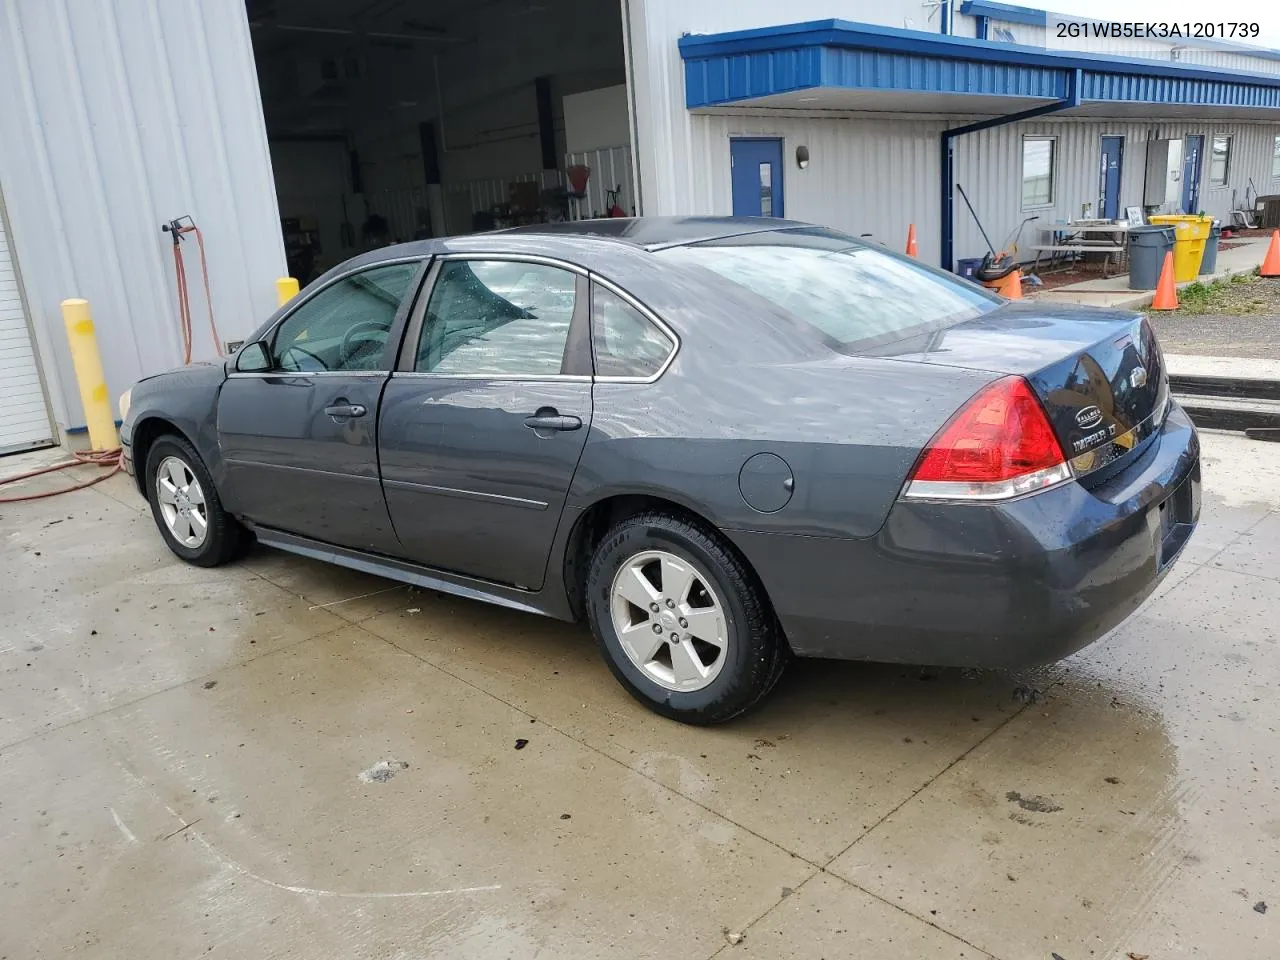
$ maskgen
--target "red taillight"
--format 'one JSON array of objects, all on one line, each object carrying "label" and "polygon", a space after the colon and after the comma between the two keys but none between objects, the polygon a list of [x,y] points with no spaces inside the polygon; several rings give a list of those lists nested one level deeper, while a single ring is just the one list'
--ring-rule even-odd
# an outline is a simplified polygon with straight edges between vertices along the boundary
[{"label": "red taillight", "polygon": [[1010,375],[983,388],[941,428],[928,445],[912,473],[904,495],[919,498],[970,499],[997,499],[1031,492],[1069,479],[1072,473],[1043,408],[1024,378]]}]

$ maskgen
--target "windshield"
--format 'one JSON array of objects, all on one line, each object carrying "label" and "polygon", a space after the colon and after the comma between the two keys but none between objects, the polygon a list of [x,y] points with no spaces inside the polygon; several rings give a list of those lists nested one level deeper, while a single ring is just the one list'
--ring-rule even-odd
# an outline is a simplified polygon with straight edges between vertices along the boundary
[{"label": "windshield", "polygon": [[957,277],[831,231],[814,229],[771,231],[661,250],[659,256],[706,268],[772,302],[794,318],[814,326],[840,349],[863,349],[897,341],[985,314],[999,307],[1000,299]]}]

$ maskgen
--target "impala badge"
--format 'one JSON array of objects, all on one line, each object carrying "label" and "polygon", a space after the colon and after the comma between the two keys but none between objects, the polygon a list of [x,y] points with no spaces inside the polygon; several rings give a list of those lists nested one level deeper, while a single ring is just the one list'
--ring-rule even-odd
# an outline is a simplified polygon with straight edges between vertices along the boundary
[{"label": "impala badge", "polygon": [[1135,389],[1142,387],[1147,383],[1148,376],[1145,367],[1138,366],[1132,371],[1129,378],[1131,387]]},{"label": "impala badge", "polygon": [[1100,409],[1095,405],[1090,405],[1079,410],[1075,415],[1075,420],[1080,427],[1087,429],[1095,426],[1102,421],[1103,415]]}]

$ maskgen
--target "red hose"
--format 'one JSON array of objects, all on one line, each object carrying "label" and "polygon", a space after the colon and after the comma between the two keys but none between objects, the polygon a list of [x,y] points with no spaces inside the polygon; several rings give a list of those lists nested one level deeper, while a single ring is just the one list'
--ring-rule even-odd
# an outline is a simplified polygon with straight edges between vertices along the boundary
[{"label": "red hose", "polygon": [[[186,273],[178,237],[186,233],[194,233],[198,243],[209,318],[216,353],[221,353],[221,341],[214,318],[205,248],[201,231],[193,224],[186,227],[174,227],[173,250],[184,358],[183,363],[190,365],[192,357],[192,322]],[[13,503],[40,499],[87,488],[108,479],[123,468],[123,453],[120,447],[103,451],[74,451],[71,460],[0,480],[1,486],[77,466],[88,465],[110,468],[108,472],[84,483],[45,492],[12,497],[0,497],[0,503]]]},{"label": "red hose", "polygon": [[0,497],[0,503],[13,503],[41,499],[86,488],[108,479],[123,468],[123,452],[119,447],[111,450],[101,451],[75,451],[72,455],[74,459],[10,477],[0,479],[1,486],[77,466],[92,465],[105,468],[110,467],[110,471],[84,483],[45,492],[9,497]]},{"label": "red hose", "polygon": [[184,350],[184,364],[190,364],[192,353],[192,319],[189,301],[189,290],[181,250],[176,237],[188,233],[194,233],[198,244],[209,319],[216,353],[222,353],[221,340],[215,321],[211,298],[211,293],[203,235],[198,227],[194,225],[175,228],[175,241],[173,245],[179,302],[179,308]]}]

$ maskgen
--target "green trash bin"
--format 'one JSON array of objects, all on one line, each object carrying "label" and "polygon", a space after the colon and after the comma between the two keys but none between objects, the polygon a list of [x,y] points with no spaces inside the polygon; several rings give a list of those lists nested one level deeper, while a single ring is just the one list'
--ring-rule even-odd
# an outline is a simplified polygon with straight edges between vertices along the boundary
[{"label": "green trash bin", "polygon": [[1215,220],[1211,228],[1202,257],[1201,264],[1199,270],[1199,275],[1211,274],[1215,272],[1218,247],[1222,229],[1220,221]]},{"label": "green trash bin", "polygon": [[1129,288],[1133,290],[1151,290],[1156,288],[1166,255],[1174,250],[1175,232],[1172,226],[1133,226],[1128,232]]}]

